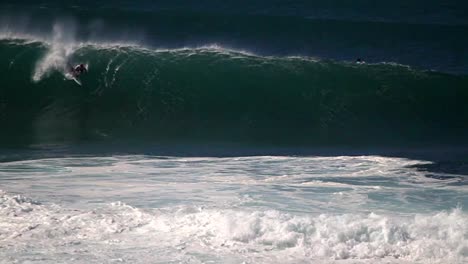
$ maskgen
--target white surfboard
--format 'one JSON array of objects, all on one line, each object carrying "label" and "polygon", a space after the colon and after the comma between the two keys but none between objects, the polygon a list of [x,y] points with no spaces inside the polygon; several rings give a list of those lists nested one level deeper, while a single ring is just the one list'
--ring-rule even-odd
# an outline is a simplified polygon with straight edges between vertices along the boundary
[{"label": "white surfboard", "polygon": [[81,86],[82,84],[80,80],[78,78],[74,77],[72,79],[79,85]]}]

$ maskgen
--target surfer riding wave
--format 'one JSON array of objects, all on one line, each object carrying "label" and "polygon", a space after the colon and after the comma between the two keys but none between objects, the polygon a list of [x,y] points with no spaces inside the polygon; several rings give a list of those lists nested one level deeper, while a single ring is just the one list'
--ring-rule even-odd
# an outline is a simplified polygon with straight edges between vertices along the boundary
[{"label": "surfer riding wave", "polygon": [[76,77],[82,74],[82,73],[86,73],[87,71],[86,66],[84,64],[81,64],[77,65],[75,67],[71,67],[71,71],[70,71],[73,76]]},{"label": "surfer riding wave", "polygon": [[88,72],[88,65],[86,64],[79,64],[73,67],[70,63],[68,66],[68,73],[64,74],[67,79],[74,80],[77,84],[81,85],[80,75]]}]

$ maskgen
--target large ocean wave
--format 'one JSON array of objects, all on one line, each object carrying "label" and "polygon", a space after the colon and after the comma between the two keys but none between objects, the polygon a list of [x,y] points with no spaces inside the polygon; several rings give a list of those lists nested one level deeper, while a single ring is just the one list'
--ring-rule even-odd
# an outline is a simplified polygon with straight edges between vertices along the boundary
[{"label": "large ocean wave", "polygon": [[[40,37],[4,31],[0,45],[1,73],[0,105],[2,125],[0,142],[26,144],[71,141],[86,139],[113,139],[132,138],[156,140],[188,140],[299,144],[420,143],[450,143],[463,141],[468,128],[468,110],[466,106],[468,77],[415,69],[394,63],[379,63],[359,64],[301,57],[262,56],[216,45],[170,49],[157,49],[130,42],[97,42],[76,40],[73,31],[66,30],[62,24],[56,24],[50,37]],[[89,73],[81,77],[82,87],[64,77],[71,65],[84,62],[89,63]]]}]

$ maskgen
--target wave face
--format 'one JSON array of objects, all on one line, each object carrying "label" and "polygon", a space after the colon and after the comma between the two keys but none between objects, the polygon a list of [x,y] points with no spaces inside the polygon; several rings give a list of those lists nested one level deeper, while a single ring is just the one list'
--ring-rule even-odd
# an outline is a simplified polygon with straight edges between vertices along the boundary
[{"label": "wave face", "polygon": [[[214,46],[178,49],[148,49],[135,45],[112,43],[69,43],[67,34],[58,25],[51,41],[4,40],[0,42],[1,79],[0,102],[2,128],[0,132],[2,143],[20,142],[24,144],[91,139],[106,139],[135,138],[157,140],[201,140],[238,141],[268,143],[329,144],[435,142],[463,142],[468,131],[467,76],[415,70],[403,65],[381,63],[360,65],[296,57],[264,57]],[[82,77],[83,87],[64,78],[68,65],[86,61],[90,66],[89,73]]]}]

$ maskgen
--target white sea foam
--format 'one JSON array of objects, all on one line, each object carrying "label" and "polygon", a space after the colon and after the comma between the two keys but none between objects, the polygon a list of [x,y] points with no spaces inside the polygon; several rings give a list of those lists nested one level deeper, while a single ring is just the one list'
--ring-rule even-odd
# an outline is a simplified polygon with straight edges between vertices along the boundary
[{"label": "white sea foam", "polygon": [[13,262],[49,263],[53,262],[108,263],[122,261],[134,263],[243,263],[465,263],[468,259],[468,216],[462,207],[456,208],[457,204],[466,206],[467,189],[450,180],[443,181],[425,177],[425,173],[411,166],[428,164],[424,161],[374,156],[310,157],[250,157],[216,158],[205,157],[189,158],[131,155],[107,157],[59,158],[17,161],[0,163],[0,183],[7,192],[0,193],[0,249],[0,258]]},{"label": "white sea foam", "polygon": [[[4,259],[23,260],[29,256],[41,256],[45,259],[62,262],[61,257],[73,248],[75,259],[79,260],[112,262],[108,260],[121,258],[125,261],[144,263],[148,261],[164,260],[166,256],[147,255],[151,251],[167,253],[176,249],[169,258],[176,258],[184,262],[190,262],[186,255],[194,255],[202,262],[223,255],[235,262],[258,263],[291,263],[315,261],[319,264],[352,260],[356,263],[400,263],[404,261],[415,263],[462,263],[468,260],[468,215],[459,209],[451,211],[407,217],[375,214],[345,214],[295,215],[274,210],[256,211],[241,209],[224,209],[182,206],[159,209],[139,209],[120,203],[115,203],[85,211],[68,209],[55,205],[43,205],[28,198],[2,193],[0,197],[0,247],[8,249],[0,254]],[[52,255],[46,251],[54,246]],[[108,259],[101,258],[104,251]],[[119,254],[123,249],[127,254]]]}]

